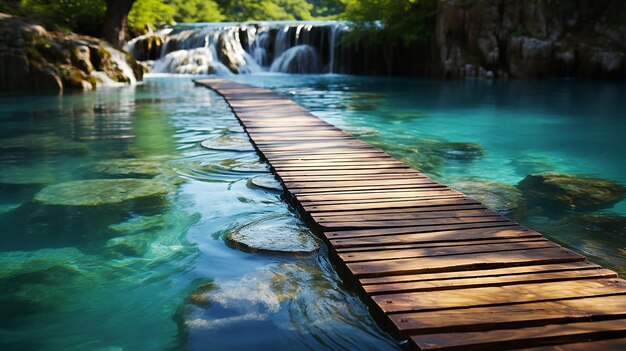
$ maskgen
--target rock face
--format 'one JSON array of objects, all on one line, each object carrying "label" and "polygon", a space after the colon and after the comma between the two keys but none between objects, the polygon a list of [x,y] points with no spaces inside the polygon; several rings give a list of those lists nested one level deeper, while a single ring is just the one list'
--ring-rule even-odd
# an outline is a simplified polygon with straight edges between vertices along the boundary
[{"label": "rock face", "polygon": [[619,1],[602,0],[560,1],[526,1],[486,0],[472,1],[448,0],[440,2],[437,16],[436,41],[439,51],[440,75],[447,77],[501,77],[534,78],[553,76],[577,76],[599,78],[626,78],[626,23],[621,19],[626,12],[626,6]]},{"label": "rock face", "polygon": [[582,210],[602,208],[610,207],[625,198],[626,194],[626,187],[611,181],[586,177],[555,173],[544,173],[540,174],[529,175],[518,184],[519,188],[530,203],[553,209]]},{"label": "rock face", "polygon": [[132,57],[111,47],[106,43],[95,38],[73,34],[49,32],[41,26],[23,19],[0,13],[0,91],[28,91],[37,90],[60,91],[67,89],[92,90],[100,83],[132,83],[142,79],[143,69]]}]

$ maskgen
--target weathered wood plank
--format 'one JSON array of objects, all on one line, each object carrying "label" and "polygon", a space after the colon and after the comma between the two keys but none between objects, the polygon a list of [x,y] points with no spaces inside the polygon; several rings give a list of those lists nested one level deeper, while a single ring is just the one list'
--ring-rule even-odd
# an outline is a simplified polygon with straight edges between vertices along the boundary
[{"label": "weathered wood plank", "polygon": [[[419,350],[429,350],[452,351],[457,350],[498,349],[529,346],[544,346],[548,344],[560,344],[567,342],[586,341],[596,339],[603,339],[621,337],[626,337],[626,319],[603,321],[556,324],[533,327],[476,332],[420,335],[411,337],[412,342],[416,345]],[[591,344],[587,344],[585,350],[591,350]],[[621,345],[626,346],[626,342]]]},{"label": "weathered wood plank", "polygon": [[589,262],[582,256],[544,239],[539,233],[520,226],[460,193],[430,179],[380,150],[321,120],[296,103],[267,89],[260,89],[220,79],[208,79],[195,82],[211,88],[224,96],[257,149],[266,159],[294,203],[321,230],[347,279],[354,278],[380,319],[398,337],[411,337],[410,344],[416,348],[436,350],[453,350],[507,348],[534,346],[547,349],[626,348],[626,284],[613,273]]},{"label": "weathered wood plank", "polygon": [[527,302],[534,302],[598,296],[603,296],[619,294],[626,294],[626,282],[618,279],[599,279],[595,280],[582,280],[558,282],[534,283],[519,285],[509,285],[489,287],[470,288],[422,292],[415,292],[379,295],[370,297],[385,313],[413,312],[444,309],[476,307],[503,304],[511,304]]},{"label": "weathered wood plank", "polygon": [[386,245],[403,245],[421,243],[453,242],[474,240],[519,238],[542,237],[539,233],[517,226],[497,226],[497,227],[451,230],[446,230],[416,233],[391,235],[369,236],[345,237],[341,239],[335,239],[338,233],[323,233],[334,248],[341,248],[362,247]]},{"label": "weathered wood plank", "polygon": [[354,278],[383,276],[384,275],[412,274],[434,272],[445,272],[495,268],[539,264],[547,264],[577,261],[583,261],[584,257],[567,249],[557,248],[549,248],[522,251],[498,252],[456,255],[441,257],[430,257],[351,263],[345,264],[348,270]]},{"label": "weathered wood plank", "polygon": [[515,243],[491,243],[480,245],[456,246],[435,247],[427,248],[419,248],[384,250],[365,251],[341,253],[338,254],[339,258],[345,263],[389,260],[412,258],[429,257],[455,255],[461,254],[490,252],[524,250],[529,250],[541,248],[554,248],[559,247],[558,245],[546,240],[530,241]]},{"label": "weathered wood plank", "polygon": [[504,277],[512,275],[536,273],[544,273],[568,271],[595,270],[602,268],[598,265],[588,261],[578,261],[558,264],[533,265],[479,270],[472,270],[460,272],[429,273],[386,276],[373,278],[365,278],[358,280],[362,285],[407,283],[411,282],[434,281],[456,279],[462,279],[484,277]]},{"label": "weathered wood plank", "polygon": [[439,280],[435,281],[425,281],[405,283],[397,283],[366,285],[363,286],[365,292],[371,295],[410,292],[421,292],[442,290],[501,286],[506,285],[564,281],[584,279],[617,278],[617,273],[609,270],[601,269],[588,270],[580,270],[542,273],[541,272],[503,276]]},{"label": "weathered wood plank", "polygon": [[594,297],[542,302],[535,302],[519,304],[444,310],[392,314],[387,316],[394,326],[393,331],[399,336],[405,336],[437,333],[468,332],[547,325],[559,323],[568,323],[598,319],[622,318],[626,317],[626,295],[613,295]]}]

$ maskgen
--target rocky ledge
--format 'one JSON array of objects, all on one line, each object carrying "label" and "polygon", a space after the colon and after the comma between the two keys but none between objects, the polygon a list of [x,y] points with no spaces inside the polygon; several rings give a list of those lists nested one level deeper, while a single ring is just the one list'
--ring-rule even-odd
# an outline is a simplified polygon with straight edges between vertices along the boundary
[{"label": "rocky ledge", "polygon": [[626,23],[623,19],[626,7],[622,1],[604,0],[554,1],[464,0],[447,0],[440,2],[437,14],[436,43],[439,50],[438,60],[442,67],[441,75],[447,77],[499,77],[536,78],[552,76],[570,76],[619,79],[626,78]]},{"label": "rocky ledge", "polygon": [[127,53],[114,49],[104,41],[91,37],[74,34],[51,32],[31,21],[0,13],[0,91],[15,91],[36,90],[61,91],[65,89],[91,90],[100,85],[132,84],[141,79],[145,70]]}]

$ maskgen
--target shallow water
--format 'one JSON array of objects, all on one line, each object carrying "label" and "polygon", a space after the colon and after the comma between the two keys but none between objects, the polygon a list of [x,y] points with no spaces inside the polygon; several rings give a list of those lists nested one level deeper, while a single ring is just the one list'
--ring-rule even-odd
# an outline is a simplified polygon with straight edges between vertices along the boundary
[{"label": "shallow water", "polygon": [[[283,349],[396,349],[398,345],[377,328],[356,296],[342,287],[323,248],[313,253],[283,253],[242,250],[226,243],[225,236],[259,222],[268,230],[275,224],[287,237],[291,229],[308,236],[307,248],[321,244],[282,200],[268,178],[257,187],[250,179],[269,175],[267,166],[258,158],[223,99],[208,90],[194,87],[189,78],[150,79],[140,86],[61,96],[31,95],[5,95],[0,97],[0,228],[0,350],[150,350],[183,349],[206,350],[236,349],[265,350],[271,346]],[[135,178],[169,186],[168,193],[130,201],[102,204],[133,195],[138,190],[125,188],[98,182],[98,199],[92,199],[73,183],[58,194],[52,185],[74,180]],[[68,202],[67,190],[77,192]]]},{"label": "shallow water", "polygon": [[[255,186],[252,178],[269,176],[267,167],[249,147],[241,128],[222,99],[208,89],[194,87],[189,77],[151,77],[141,86],[61,96],[0,95],[0,304],[9,307],[0,311],[0,349],[57,350],[268,349],[341,349],[394,350],[399,346],[376,327],[362,303],[341,285],[323,248],[313,254],[269,252],[239,248],[226,240],[227,235],[262,224],[307,231],[267,179]],[[451,81],[318,75],[269,75],[229,76],[252,85],[270,87],[297,101],[317,115],[386,150],[444,182],[487,180],[514,186],[529,173],[541,170],[589,174],[626,184],[626,166],[622,154],[626,150],[625,85],[605,82],[555,81],[525,82]],[[522,214],[512,213],[518,220],[622,273],[626,272],[626,230],[617,217],[593,221],[581,220],[587,213],[551,213],[535,207]],[[43,187],[72,180],[122,178],[152,179],[172,187],[167,194],[134,202],[82,208],[75,206],[47,206],[33,200]],[[454,150],[443,154],[440,146],[458,142],[477,144],[480,151],[467,158]],[[626,216],[626,202],[600,212]]]}]

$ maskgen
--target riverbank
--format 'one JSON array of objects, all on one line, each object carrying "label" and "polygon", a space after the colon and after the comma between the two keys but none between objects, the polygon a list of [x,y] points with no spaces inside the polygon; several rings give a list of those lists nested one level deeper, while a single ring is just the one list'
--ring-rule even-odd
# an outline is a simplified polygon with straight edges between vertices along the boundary
[{"label": "riverbank", "polygon": [[51,32],[35,22],[0,13],[0,91],[52,91],[61,92],[65,90],[92,90],[103,85],[117,85],[134,84],[142,79],[144,69],[133,57],[122,51],[115,49],[104,41],[92,37],[71,33]]}]

